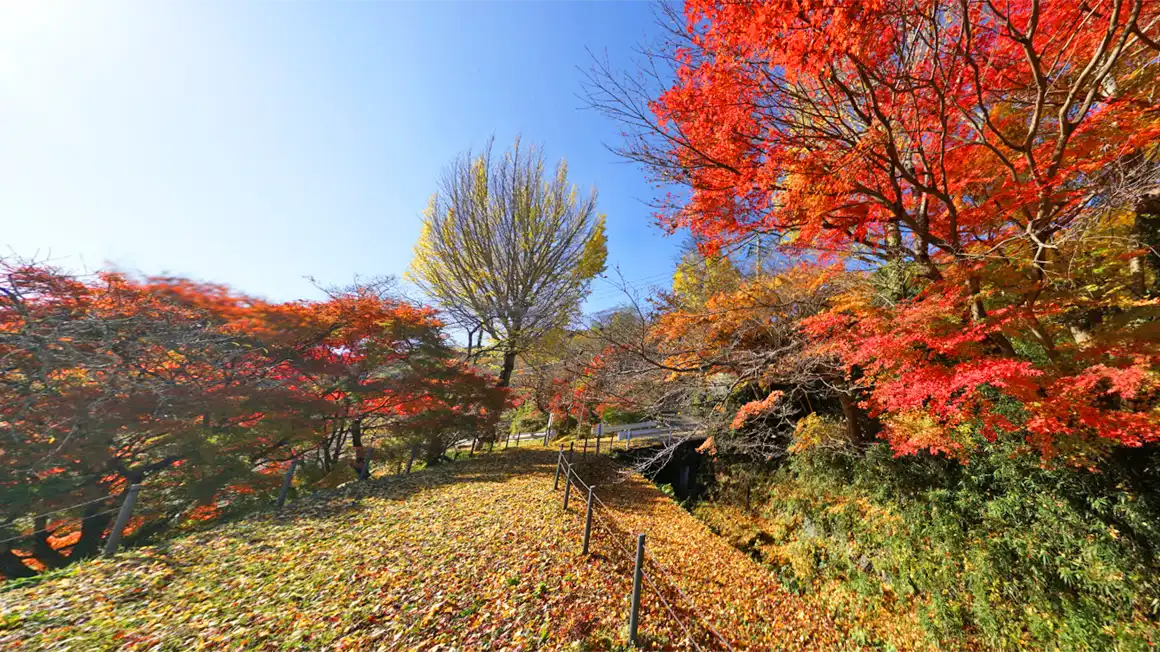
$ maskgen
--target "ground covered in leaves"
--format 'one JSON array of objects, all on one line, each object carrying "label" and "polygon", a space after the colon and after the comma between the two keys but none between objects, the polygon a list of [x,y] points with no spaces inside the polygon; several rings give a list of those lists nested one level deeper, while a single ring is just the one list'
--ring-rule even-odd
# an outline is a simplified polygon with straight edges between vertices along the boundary
[{"label": "ground covered in leaves", "polygon": [[262,514],[162,546],[124,552],[114,559],[84,562],[30,585],[0,587],[0,648],[19,650],[530,650],[535,649],[608,650],[624,648],[635,533],[646,532],[648,556],[641,622],[642,647],[653,649],[780,650],[855,649],[825,611],[782,589],[767,571],[722,540],[641,477],[622,474],[607,457],[576,460],[580,477],[595,484],[600,502],[590,558],[579,556],[585,492],[577,485],[569,512],[561,511],[561,491],[553,491],[554,452],[522,447],[402,477],[387,477],[341,489],[329,496],[306,499],[278,514]]}]

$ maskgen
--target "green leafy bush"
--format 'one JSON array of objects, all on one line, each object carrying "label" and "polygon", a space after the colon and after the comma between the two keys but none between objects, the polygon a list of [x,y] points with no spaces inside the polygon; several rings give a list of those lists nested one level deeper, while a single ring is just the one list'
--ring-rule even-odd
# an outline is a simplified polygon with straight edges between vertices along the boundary
[{"label": "green leafy bush", "polygon": [[1160,640],[1160,579],[1155,555],[1160,548],[1160,512],[1156,449],[1120,450],[1096,472],[1044,466],[1037,457],[1020,453],[1018,443],[983,443],[983,452],[966,464],[929,456],[894,457],[886,445],[874,445],[862,456],[813,449],[793,456],[773,475],[768,502],[761,510],[762,533],[749,536],[752,552],[779,568],[791,585],[817,588],[821,583],[838,584],[857,593],[864,608],[901,599],[920,606],[922,624],[929,636],[943,648],[981,647],[985,649],[1144,650]]},{"label": "green leafy bush", "polygon": [[602,414],[602,419],[604,423],[611,425],[619,425],[642,422],[647,420],[647,415],[641,412],[625,410],[614,407],[607,407]]},{"label": "green leafy bush", "polygon": [[513,434],[542,431],[546,427],[548,420],[548,416],[538,410],[533,402],[527,401],[518,407],[509,411],[511,423],[510,429],[510,433]]}]

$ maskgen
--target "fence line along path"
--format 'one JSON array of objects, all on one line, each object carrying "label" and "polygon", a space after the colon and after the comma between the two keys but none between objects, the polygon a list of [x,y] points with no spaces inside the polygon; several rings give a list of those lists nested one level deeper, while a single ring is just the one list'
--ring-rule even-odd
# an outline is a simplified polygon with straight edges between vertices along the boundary
[{"label": "fence line along path", "polygon": [[[0,649],[104,650],[111,636],[148,645],[210,639],[228,649],[263,649],[269,645],[355,649],[565,649],[585,640],[598,648],[627,641],[638,535],[646,535],[639,580],[638,643],[651,650],[835,650],[846,639],[827,629],[819,610],[768,582],[770,574],[707,530],[640,476],[623,476],[609,457],[574,455],[572,470],[555,492],[551,485],[559,453],[536,442],[517,450],[504,451],[363,485],[365,489],[342,499],[319,496],[288,502],[280,514],[270,510],[172,540],[165,548],[79,564],[73,572],[0,593],[0,611],[21,624],[0,631]],[[589,487],[595,483],[588,555],[582,555]],[[569,511],[561,510],[565,485],[571,487]],[[148,485],[140,498],[148,504]]]},{"label": "fence line along path", "polygon": [[[654,597],[661,604],[666,614],[684,635],[683,644],[694,650],[706,649],[698,641],[696,631],[698,624],[689,609],[693,601],[686,596],[681,594],[684,601],[684,613],[679,613],[672,603],[672,589],[662,588],[672,586],[671,579],[653,576],[664,574],[656,563],[646,569],[646,535],[638,532],[635,536],[635,551],[632,566],[632,587],[627,616],[628,625],[626,641],[629,645],[637,645],[640,641],[641,600],[646,581],[651,591],[650,598]],[[564,487],[562,509],[568,510],[571,490],[574,485],[586,492],[584,527],[582,538],[581,555],[588,556],[591,551],[590,544],[594,516],[609,534],[607,540],[615,555],[621,547],[627,552],[632,552],[622,539],[626,536],[623,528],[612,513],[599,514],[597,504],[603,511],[608,509],[595,495],[595,486],[585,483],[576,470],[571,448],[567,456],[560,446],[552,489],[558,489],[563,475]],[[719,643],[724,649],[733,650],[728,640],[709,625],[701,625],[715,636],[714,643]]]},{"label": "fence line along path", "polygon": [[[8,549],[18,549],[30,547],[36,539],[47,537],[49,532],[42,530],[37,530],[35,524],[37,519],[62,514],[61,519],[68,518],[78,521],[117,514],[116,518],[109,527],[102,550],[105,556],[111,556],[117,552],[141,488],[141,484],[132,484],[121,494],[107,496],[78,503],[34,515],[21,517],[7,526],[12,529],[20,529],[25,530],[19,534],[0,539],[0,545]],[[99,503],[114,505],[119,501],[119,505],[101,511],[89,513],[79,513],[79,508]],[[31,526],[22,528],[22,524]]]},{"label": "fence line along path", "polygon": [[[603,549],[593,546],[594,555],[612,549],[623,557],[631,556],[637,534],[646,535],[643,603],[666,601],[660,609],[681,620],[696,642],[687,649],[740,650],[790,650],[839,649],[846,638],[825,608],[786,590],[769,571],[713,533],[639,474],[626,472],[605,456],[576,457],[570,464],[566,451],[558,451],[562,469],[561,486],[568,468],[582,497],[588,486],[594,486],[595,521],[603,521],[608,530]],[[584,512],[584,501],[570,501],[569,510]],[[579,546],[584,531],[577,526],[576,538]],[[640,625],[646,632],[652,623],[645,618]]]}]

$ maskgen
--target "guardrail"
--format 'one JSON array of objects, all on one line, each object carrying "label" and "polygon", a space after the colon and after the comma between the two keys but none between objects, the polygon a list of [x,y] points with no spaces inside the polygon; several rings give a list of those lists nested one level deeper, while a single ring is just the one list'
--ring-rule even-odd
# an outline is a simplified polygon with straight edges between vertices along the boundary
[{"label": "guardrail", "polygon": [[[596,453],[600,452],[602,440],[607,437],[609,441],[607,450],[612,451],[613,441],[626,442],[625,449],[631,448],[633,440],[649,440],[664,439],[666,443],[672,443],[675,437],[688,435],[696,430],[697,424],[679,419],[669,419],[615,425],[599,423],[591,427],[590,434],[595,436]],[[541,441],[545,446],[549,444],[553,431],[551,429],[543,431],[505,435],[502,447],[519,446],[521,441]],[[589,436],[579,439],[587,452]]]},{"label": "guardrail", "polygon": [[600,423],[592,427],[592,433],[600,437],[606,434],[615,435],[617,440],[628,441],[635,439],[646,439],[665,438],[670,444],[674,436],[689,433],[696,429],[696,424],[676,419],[669,420],[656,420],[625,424],[611,425]]}]

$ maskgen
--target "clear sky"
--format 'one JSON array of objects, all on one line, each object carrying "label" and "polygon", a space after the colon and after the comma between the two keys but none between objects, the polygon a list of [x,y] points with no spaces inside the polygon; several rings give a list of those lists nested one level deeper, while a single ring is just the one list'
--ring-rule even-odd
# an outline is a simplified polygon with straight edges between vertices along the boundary
[{"label": "clear sky", "polygon": [[[543,145],[550,160],[567,157],[574,184],[599,187],[601,211],[608,213],[609,263],[629,279],[660,280],[672,267],[680,236],[666,237],[655,227],[646,201],[654,192],[639,169],[618,159],[602,145],[618,141],[618,126],[583,106],[580,68],[589,67],[588,48],[628,67],[634,47],[655,35],[651,7],[646,2],[285,2],[263,1],[96,3],[61,4],[0,0],[0,245],[20,255],[50,256],[64,266],[93,269],[108,265],[149,274],[169,273],[229,284],[248,293],[280,300],[317,296],[306,276],[334,285],[362,275],[402,274],[410,259],[421,213],[443,166],[468,147],[478,148],[492,134],[504,146],[518,133]],[[607,282],[598,282],[588,309],[607,307],[614,298]]]}]

